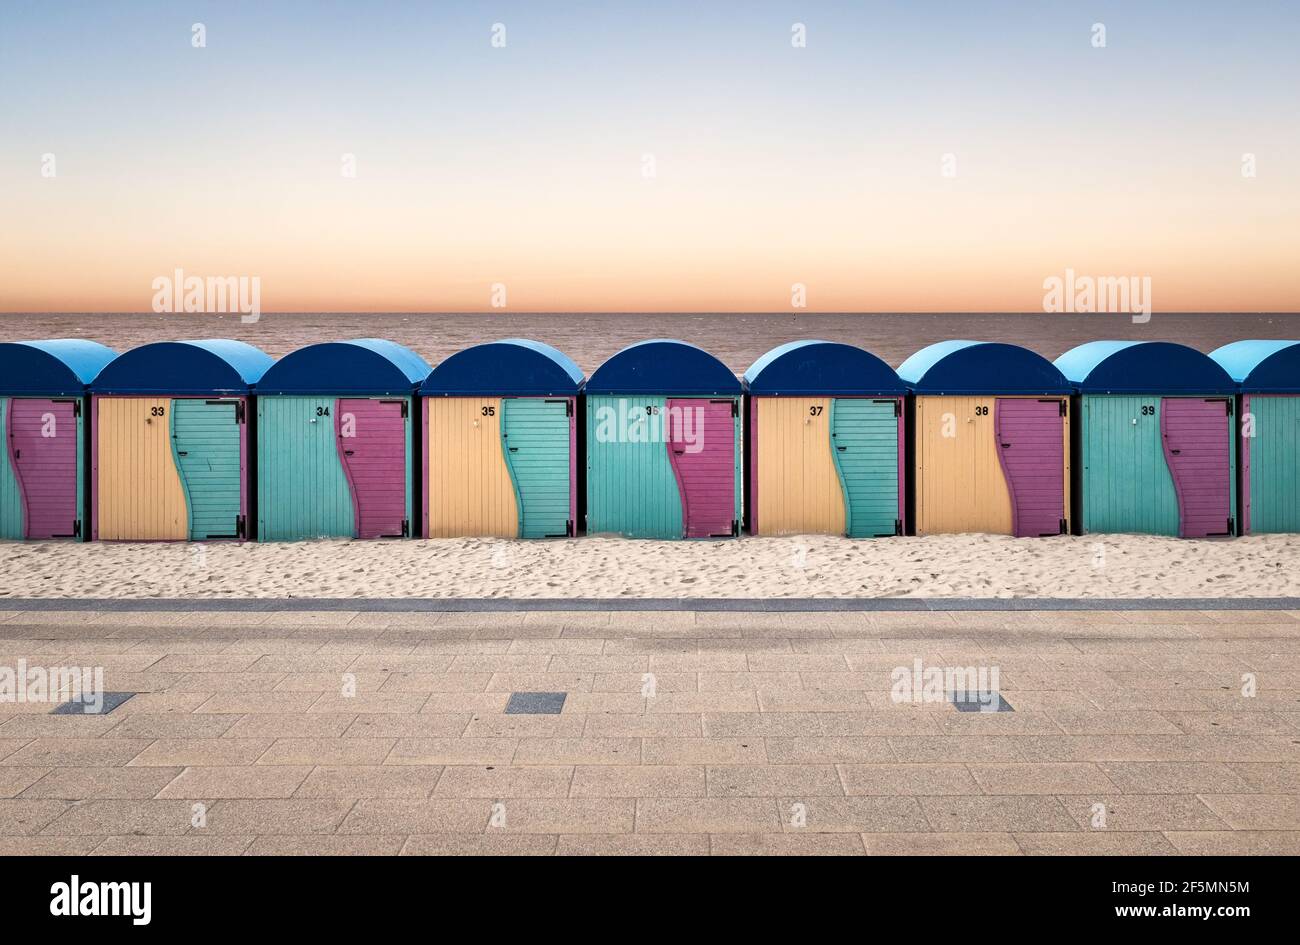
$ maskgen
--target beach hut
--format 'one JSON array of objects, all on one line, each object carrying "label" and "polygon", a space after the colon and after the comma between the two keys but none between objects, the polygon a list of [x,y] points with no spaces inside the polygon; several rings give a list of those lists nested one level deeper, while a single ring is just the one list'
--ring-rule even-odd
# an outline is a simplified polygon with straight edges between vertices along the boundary
[{"label": "beach hut", "polygon": [[898,369],[899,376],[914,395],[914,453],[915,531],[917,535],[972,532],[1033,536],[1067,533],[1070,521],[1070,388],[1058,369],[1040,355],[1017,345],[956,340],[933,344],[912,355]]},{"label": "beach hut", "polygon": [[1188,537],[1234,534],[1235,526],[1234,382],[1220,365],[1196,349],[1167,342],[1095,341],[1066,351],[1054,362],[1077,391],[1080,420],[1078,443],[1080,520],[1082,533],[1139,533]]},{"label": "beach hut", "polygon": [[258,541],[331,537],[378,538],[411,536],[414,492],[412,425],[416,388],[429,374],[429,366],[420,356],[399,344],[377,338],[312,344],[283,356],[269,368],[257,386],[257,501]]},{"label": "beach hut", "polygon": [[100,540],[189,540],[248,538],[248,443],[246,422],[250,389],[273,360],[259,349],[239,341],[220,339],[153,343],[127,351],[107,364],[92,383],[92,535]]},{"label": "beach hut", "polygon": [[86,538],[90,529],[83,527],[88,492],[85,478],[88,417],[87,386],[117,354],[101,344],[75,339],[0,343],[0,539]]},{"label": "beach hut", "polygon": [[584,375],[573,361],[551,346],[524,339],[506,339],[459,350],[432,370],[420,387],[424,428],[423,467],[423,532],[426,537],[488,536],[532,538],[573,536],[576,519],[576,404]]},{"label": "beach hut", "polygon": [[742,385],[733,372],[711,354],[685,342],[659,339],[640,342],[621,350],[601,365],[586,383],[587,528],[590,533],[615,533],[629,537],[674,539],[736,536],[742,514]]},{"label": "beach hut", "polygon": [[905,389],[896,372],[878,357],[852,345],[803,339],[767,351],[743,376],[749,399],[746,441],[748,453],[748,527],[755,535],[829,534],[866,537],[902,534],[905,497],[903,469],[905,458],[903,411]]},{"label": "beach hut", "polygon": [[1240,533],[1300,532],[1300,341],[1267,340],[1244,340],[1221,347],[1209,354],[1240,387]]}]

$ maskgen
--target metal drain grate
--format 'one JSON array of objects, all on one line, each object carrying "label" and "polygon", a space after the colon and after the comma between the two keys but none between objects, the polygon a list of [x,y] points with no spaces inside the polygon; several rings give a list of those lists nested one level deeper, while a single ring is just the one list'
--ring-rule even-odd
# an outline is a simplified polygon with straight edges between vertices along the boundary
[{"label": "metal drain grate", "polygon": [[[100,695],[100,700],[83,701],[80,699],[64,702],[55,707],[50,714],[65,715],[99,715],[108,714],[134,696],[135,692],[105,692]],[[96,701],[102,703],[96,706]]]},{"label": "metal drain grate", "polygon": [[510,697],[505,710],[505,714],[560,714],[567,696],[566,692],[513,692]]},{"label": "metal drain grate", "polygon": [[951,694],[952,701],[957,710],[961,712],[1014,712],[1014,708],[997,692],[966,692]]}]

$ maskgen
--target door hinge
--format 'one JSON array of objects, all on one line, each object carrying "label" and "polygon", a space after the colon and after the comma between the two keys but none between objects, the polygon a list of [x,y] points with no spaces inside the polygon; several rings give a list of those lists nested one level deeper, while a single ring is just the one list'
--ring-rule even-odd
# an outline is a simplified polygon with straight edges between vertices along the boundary
[{"label": "door hinge", "polygon": [[1059,416],[1064,417],[1067,415],[1067,400],[1061,400],[1059,404]]},{"label": "door hinge", "polygon": [[404,518],[401,522],[401,537],[410,537],[410,524],[409,519]]},{"label": "door hinge", "polygon": [[237,401],[235,405],[235,420],[236,424],[244,424],[246,417],[246,407],[244,401]]},{"label": "door hinge", "polygon": [[572,399],[566,399],[565,404],[565,411],[566,417],[572,417],[574,414],[574,403]]},{"label": "door hinge", "polygon": [[74,417],[82,417],[82,406],[80,400],[73,400],[73,413]]},{"label": "door hinge", "polygon": [[246,517],[241,514],[236,516],[235,532],[236,538],[243,538],[247,537],[246,530]]},{"label": "door hinge", "polygon": [[1067,519],[1061,518],[1059,522],[1059,534],[1066,534],[1068,527]]},{"label": "door hinge", "polygon": [[899,398],[894,400],[894,417],[901,417],[903,404],[901,398]]},{"label": "door hinge", "polygon": [[409,401],[403,400],[400,404],[400,414],[403,419],[409,418]]},{"label": "door hinge", "polygon": [[731,524],[730,533],[731,537],[738,537],[740,532],[739,527],[739,520],[732,520]]},{"label": "door hinge", "polygon": [[903,535],[903,523],[901,519],[896,519],[894,523],[894,535],[899,536]]},{"label": "door hinge", "polygon": [[80,519],[74,521],[72,533],[74,537],[80,537],[82,533],[82,524]]},{"label": "door hinge", "polygon": [[566,520],[566,537],[573,537],[575,533],[574,524],[574,520]]},{"label": "door hinge", "polygon": [[1235,520],[1230,517],[1227,521],[1227,533],[1231,535],[1235,534]]}]

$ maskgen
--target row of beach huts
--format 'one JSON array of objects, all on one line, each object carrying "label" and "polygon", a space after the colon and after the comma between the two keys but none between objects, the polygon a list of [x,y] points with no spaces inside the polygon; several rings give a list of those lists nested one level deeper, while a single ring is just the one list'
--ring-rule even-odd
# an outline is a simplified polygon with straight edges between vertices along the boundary
[{"label": "row of beach huts", "polygon": [[1300,531],[1300,341],[1239,341],[1207,355],[1178,343],[1102,341],[1083,344],[1052,362],[1016,344],[947,341],[921,349],[896,369],[859,347],[821,341],[795,341],[763,354],[741,378],[705,350],[679,341],[651,339],[618,351],[587,379],[570,358],[540,342],[510,339],[469,347],[431,368],[418,354],[389,340],[365,339],[309,345],[278,359],[234,340],[159,342],[119,354],[95,342],[66,339],[0,344],[0,538],[138,541],[487,536],[541,538],[582,533],[665,539],[821,533],[861,537],[972,532],[1033,536],[1073,533],[1135,533],[1197,537]]}]

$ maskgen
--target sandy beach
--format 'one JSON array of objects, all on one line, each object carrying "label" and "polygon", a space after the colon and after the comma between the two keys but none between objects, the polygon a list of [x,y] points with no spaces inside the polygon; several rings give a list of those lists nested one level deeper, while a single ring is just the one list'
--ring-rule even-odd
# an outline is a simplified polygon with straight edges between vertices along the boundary
[{"label": "sandy beach", "polygon": [[1300,535],[1246,537],[1233,540],[1196,541],[1121,535],[1022,539],[982,534],[857,541],[827,536],[680,542],[639,541],[597,537],[547,541],[460,539],[401,541],[322,541],[262,544],[0,543],[0,597],[217,598],[248,597],[612,598],[631,597],[708,598],[781,597],[1063,597],[1136,598],[1300,596]]}]

